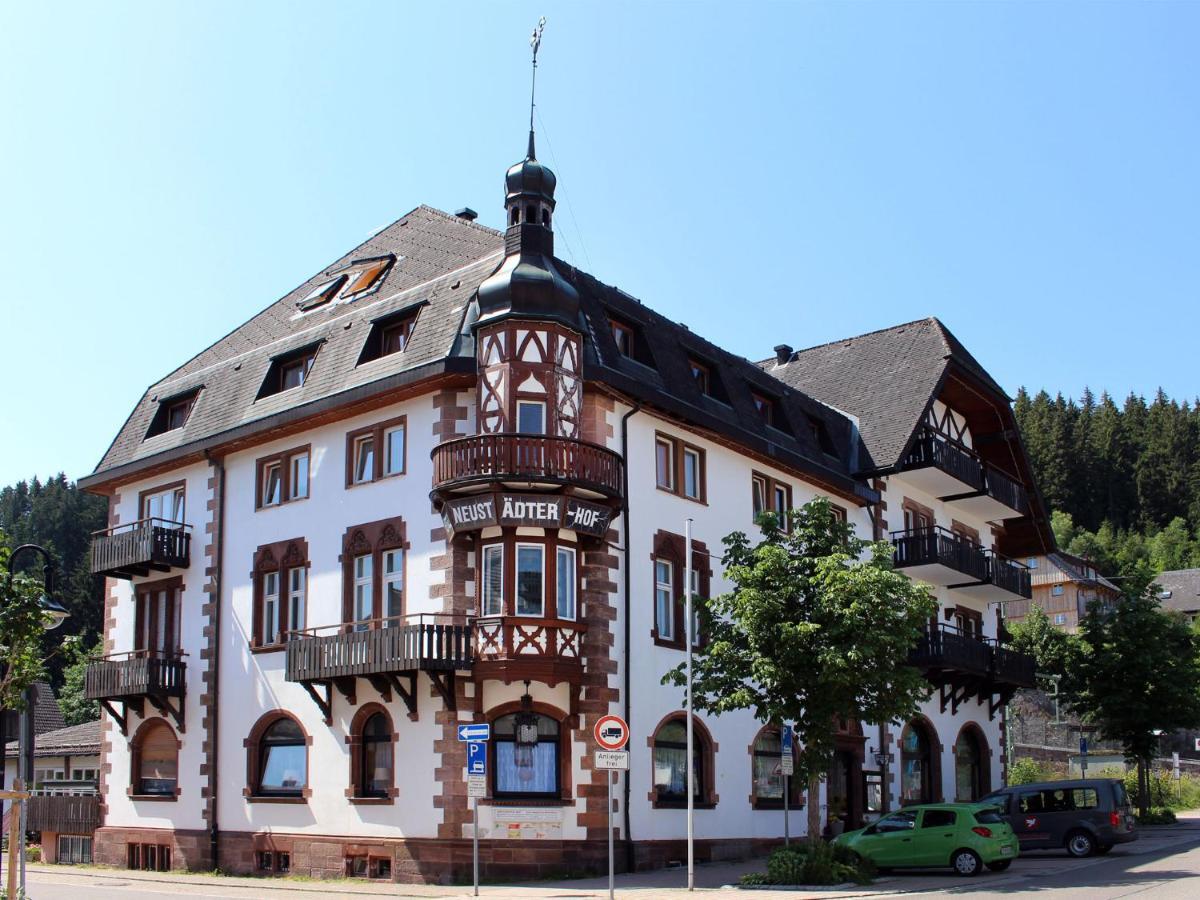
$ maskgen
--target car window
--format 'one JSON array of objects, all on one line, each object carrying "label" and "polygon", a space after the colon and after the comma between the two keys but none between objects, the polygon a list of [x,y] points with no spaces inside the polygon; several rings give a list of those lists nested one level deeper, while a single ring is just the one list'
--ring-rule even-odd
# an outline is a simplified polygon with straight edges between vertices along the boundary
[{"label": "car window", "polygon": [[884,833],[910,830],[915,827],[916,813],[905,811],[892,814],[879,820],[875,826],[878,833]]},{"label": "car window", "polygon": [[998,808],[1002,812],[1007,812],[1009,805],[1009,795],[1001,792],[997,792],[987,795],[978,802],[991,804]]},{"label": "car window", "polygon": [[1128,797],[1124,785],[1120,782],[1114,782],[1112,786],[1113,787],[1115,803],[1117,807],[1125,807],[1129,805]]},{"label": "car window", "polygon": [[923,816],[922,823],[922,828],[935,828],[953,826],[955,825],[957,816],[955,812],[951,810],[944,810],[934,809],[925,811]]},{"label": "car window", "polygon": [[1065,789],[1048,789],[1037,791],[1021,793],[1019,799],[1021,813],[1047,813],[1067,811],[1072,810],[1072,803],[1071,792]]},{"label": "car window", "polygon": [[1073,808],[1077,810],[1094,809],[1099,806],[1097,791],[1093,788],[1083,788],[1072,790],[1072,796]]},{"label": "car window", "polygon": [[974,811],[974,820],[979,824],[998,824],[1004,821],[999,810],[995,808],[989,808]]}]

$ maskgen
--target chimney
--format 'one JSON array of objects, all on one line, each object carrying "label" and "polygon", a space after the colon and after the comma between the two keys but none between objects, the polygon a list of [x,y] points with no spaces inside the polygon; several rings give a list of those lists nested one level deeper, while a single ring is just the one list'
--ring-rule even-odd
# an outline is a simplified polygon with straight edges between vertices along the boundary
[{"label": "chimney", "polygon": [[776,360],[778,365],[783,365],[789,362],[793,352],[793,348],[789,345],[785,344],[780,344],[773,348],[776,355]]},{"label": "chimney", "polygon": [[464,207],[456,211],[455,216],[470,222],[474,222],[478,218],[478,213],[469,207]]}]

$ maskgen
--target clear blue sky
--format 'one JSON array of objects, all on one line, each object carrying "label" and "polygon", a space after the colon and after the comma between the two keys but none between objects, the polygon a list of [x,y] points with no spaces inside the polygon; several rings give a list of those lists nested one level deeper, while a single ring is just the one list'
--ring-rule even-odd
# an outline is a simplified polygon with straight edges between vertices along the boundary
[{"label": "clear blue sky", "polygon": [[559,254],[741,355],[762,359],[781,340],[802,347],[932,314],[941,317],[1011,393],[1020,385],[1058,390],[1196,394],[1197,285],[1200,274],[1200,3],[423,3],[7,3],[0,7],[0,246],[4,262],[0,483],[63,470],[72,478],[90,472],[144,388],[385,224],[422,202],[449,210],[468,204],[489,224],[501,225],[501,173],[524,152],[530,31],[540,13],[548,17],[539,73],[539,155],[559,173]]}]

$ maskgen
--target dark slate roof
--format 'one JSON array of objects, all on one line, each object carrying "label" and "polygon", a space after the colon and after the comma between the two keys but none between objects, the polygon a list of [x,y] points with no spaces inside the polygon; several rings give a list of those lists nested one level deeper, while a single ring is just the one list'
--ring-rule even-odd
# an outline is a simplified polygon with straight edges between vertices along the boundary
[{"label": "dark slate roof", "polygon": [[[1189,613],[1200,613],[1200,568],[1166,571],[1160,574],[1154,581],[1158,585],[1161,608],[1165,610]],[[1164,596],[1169,592],[1170,596]]]},{"label": "dark slate roof", "polygon": [[[474,349],[469,327],[478,313],[474,303],[477,286],[501,264],[504,240],[498,232],[423,205],[348,253],[146,391],[94,473],[80,482],[86,488],[128,471],[193,453],[202,447],[306,416],[328,405],[383,393],[409,379],[443,370],[474,372]],[[852,425],[844,416],[771,378],[752,362],[731,354],[656,313],[628,295],[558,260],[554,261],[581,294],[582,326],[592,337],[584,364],[585,377],[610,383],[618,390],[701,428],[710,429],[850,494],[875,496],[851,476],[859,449]],[[331,302],[301,316],[296,304],[350,262],[390,254],[399,257],[382,286],[368,297],[348,303]],[[423,303],[409,346],[403,352],[356,365],[372,319]],[[271,359],[319,341],[321,345],[308,378],[301,387],[256,400]],[[622,357],[615,348],[608,319],[610,309],[639,326],[652,349],[655,365],[650,369]],[[184,428],[145,438],[159,401],[183,394],[202,386]],[[700,395],[689,372],[688,353],[702,357],[720,380],[728,403]],[[789,431],[763,428],[749,395],[752,387],[779,400]],[[834,452],[825,454],[810,432],[806,415],[823,424]]]},{"label": "dark slate roof", "polygon": [[[62,727],[38,735],[35,745],[35,757],[43,756],[100,754],[100,723],[98,720],[73,726]],[[18,750],[17,742],[9,742],[8,751],[10,757],[14,757]]]},{"label": "dark slate roof", "polygon": [[34,715],[34,726],[36,736],[64,727],[65,720],[56,698],[50,685],[44,682],[38,682],[34,685],[36,692],[36,703]]},{"label": "dark slate roof", "polygon": [[1008,396],[938,318],[931,317],[794,352],[786,364],[780,365],[775,358],[758,363],[766,372],[837,410],[855,416],[868,457],[860,466],[860,470],[883,469],[898,463],[939,384],[950,360],[956,363],[1002,397]]},{"label": "dark slate roof", "polygon": [[1094,564],[1082,558],[1057,550],[1045,556],[1046,565],[1032,573],[1033,585],[1058,583],[1064,581],[1070,581],[1085,584],[1095,584],[1119,593],[1120,589],[1098,572]]},{"label": "dark slate roof", "polygon": [[[386,389],[389,377],[442,361],[452,354],[466,308],[480,282],[500,263],[503,240],[497,231],[422,205],[358,246],[163,379],[148,388],[92,475],[80,481],[85,486],[105,480],[100,476],[120,467],[194,446],[208,438],[265,420],[285,410],[303,410],[316,403],[370,383]],[[348,303],[332,302],[302,314],[296,303],[353,261],[395,253],[397,260],[378,287],[365,297]],[[403,352],[355,367],[372,319],[426,301],[408,347]],[[323,341],[307,381],[300,387],[255,401],[272,357]],[[183,428],[145,438],[158,401],[185,393],[203,387]]]}]

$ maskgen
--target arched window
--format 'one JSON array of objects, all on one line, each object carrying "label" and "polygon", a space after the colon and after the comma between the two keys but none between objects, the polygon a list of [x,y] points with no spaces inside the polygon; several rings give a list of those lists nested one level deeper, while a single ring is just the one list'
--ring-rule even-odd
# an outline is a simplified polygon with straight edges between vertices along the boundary
[{"label": "arched window", "polygon": [[[778,728],[767,726],[760,730],[751,748],[753,789],[752,804],[756,809],[767,809],[782,808],[785,782],[782,770],[782,750],[781,735]],[[787,781],[789,792],[789,804],[798,807],[802,798],[797,778],[789,777]]]},{"label": "arched window", "polygon": [[931,745],[932,741],[928,728],[920,720],[913,720],[906,726],[901,737],[901,803],[927,803],[935,801],[935,763]]},{"label": "arched window", "polygon": [[298,723],[290,718],[283,717],[276,720],[266,728],[258,742],[258,768],[256,784],[256,793],[263,796],[303,796],[307,783],[307,739]]},{"label": "arched window", "polygon": [[146,722],[135,735],[133,746],[133,780],[132,791],[133,795],[175,798],[177,794],[179,741],[171,727],[162,719],[154,719]]},{"label": "arched window", "polygon": [[550,211],[547,209],[543,209],[542,214],[542,224],[547,227],[551,226],[550,225]]},{"label": "arched window", "polygon": [[[656,806],[668,806],[685,805],[687,801],[686,788],[687,773],[686,732],[685,720],[680,716],[669,719],[660,725],[653,738],[653,797]],[[691,788],[695,805],[711,805],[716,802],[710,791],[711,780],[712,744],[706,732],[697,722],[693,730],[693,776]]]},{"label": "arched window", "polygon": [[990,781],[988,769],[988,756],[985,739],[979,729],[969,722],[960,732],[954,746],[956,801],[961,802],[970,802],[981,798],[990,791]]},{"label": "arched window", "polygon": [[356,792],[359,797],[385,798],[391,796],[394,782],[394,757],[393,736],[390,722],[385,712],[377,712],[369,716],[362,728],[359,745],[356,749],[358,757],[358,774]]},{"label": "arched window", "polygon": [[510,225],[515,225],[519,224],[519,218],[520,212],[519,207],[514,206],[510,212]]},{"label": "arched window", "polygon": [[500,799],[557,799],[561,797],[560,723],[549,716],[527,711],[500,716],[494,721],[492,728],[495,757],[493,769],[493,797]]}]

